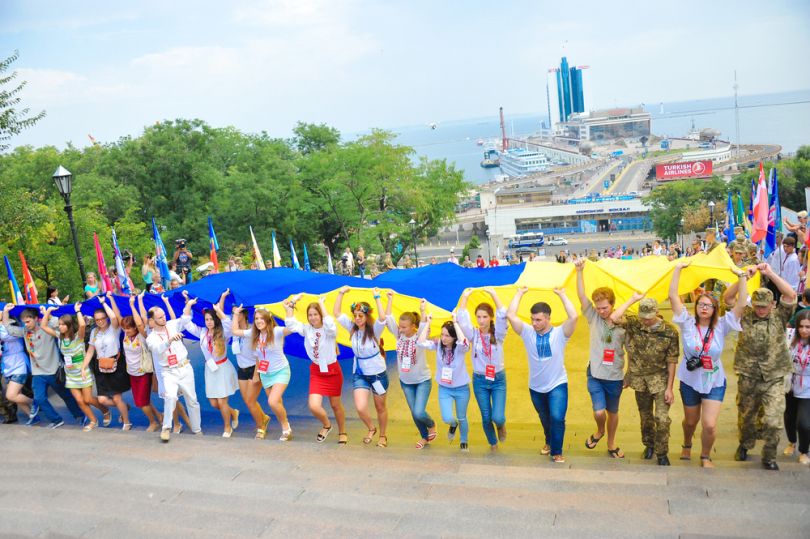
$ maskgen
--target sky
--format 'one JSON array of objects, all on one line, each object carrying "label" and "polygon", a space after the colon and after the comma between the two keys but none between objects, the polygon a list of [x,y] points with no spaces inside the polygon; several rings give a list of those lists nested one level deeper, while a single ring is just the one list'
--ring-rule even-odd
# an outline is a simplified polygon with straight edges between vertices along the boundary
[{"label": "sky", "polygon": [[730,96],[736,68],[741,95],[810,89],[806,55],[810,48],[810,4],[807,0],[638,2],[591,0],[577,2],[446,0],[375,1],[363,0],[150,1],[0,0],[0,57],[19,49],[20,58],[14,65],[20,80],[29,81],[21,96],[31,111],[47,110],[46,119],[10,141],[14,144],[87,146],[89,133],[101,142],[113,142],[125,135],[137,136],[145,126],[169,118],[200,118],[215,126],[233,126],[245,132],[267,131],[271,136],[287,137],[298,121],[330,124],[344,133],[496,115],[501,105],[510,113],[546,113],[546,72],[567,55],[570,65],[589,65],[585,79],[586,101],[596,108]]}]

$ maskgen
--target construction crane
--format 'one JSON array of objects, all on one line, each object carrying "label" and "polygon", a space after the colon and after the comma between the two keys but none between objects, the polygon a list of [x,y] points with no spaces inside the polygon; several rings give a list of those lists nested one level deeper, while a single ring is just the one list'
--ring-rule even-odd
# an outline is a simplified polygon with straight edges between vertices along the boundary
[{"label": "construction crane", "polygon": [[500,119],[500,125],[502,136],[502,151],[505,152],[508,150],[508,141],[505,130],[503,107],[499,107]]}]

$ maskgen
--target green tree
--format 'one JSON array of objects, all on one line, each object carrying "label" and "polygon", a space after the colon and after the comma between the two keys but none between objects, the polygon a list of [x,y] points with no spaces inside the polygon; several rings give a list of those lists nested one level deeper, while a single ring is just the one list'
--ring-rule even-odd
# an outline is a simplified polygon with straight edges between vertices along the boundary
[{"label": "green tree", "polygon": [[19,52],[15,50],[12,55],[0,62],[0,151],[4,151],[10,147],[7,143],[13,136],[34,125],[46,115],[45,110],[33,115],[29,115],[31,109],[25,108],[20,108],[22,100],[20,93],[26,85],[26,81],[15,83],[18,73],[15,71],[8,74],[9,67],[19,58]]}]

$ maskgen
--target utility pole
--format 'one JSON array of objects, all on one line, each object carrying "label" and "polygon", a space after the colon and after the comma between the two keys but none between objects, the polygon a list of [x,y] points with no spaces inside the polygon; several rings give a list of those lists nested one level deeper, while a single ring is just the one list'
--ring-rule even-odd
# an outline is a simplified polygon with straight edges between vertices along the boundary
[{"label": "utility pole", "polygon": [[738,93],[737,74],[735,69],[734,74],[734,83],[733,87],[734,91],[734,105],[735,125],[736,147],[736,155],[739,156],[740,152],[740,131],[739,116],[738,97]]}]

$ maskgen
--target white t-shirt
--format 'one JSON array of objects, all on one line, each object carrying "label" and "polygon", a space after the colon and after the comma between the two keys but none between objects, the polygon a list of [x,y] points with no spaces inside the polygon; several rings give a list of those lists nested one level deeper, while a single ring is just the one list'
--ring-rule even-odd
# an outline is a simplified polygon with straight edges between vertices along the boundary
[{"label": "white t-shirt", "polygon": [[496,373],[504,369],[503,343],[508,329],[506,315],[506,309],[498,309],[495,314],[494,331],[497,343],[490,346],[490,337],[489,333],[482,334],[479,328],[473,328],[470,315],[467,309],[462,309],[457,315],[457,322],[467,340],[471,343],[473,354],[473,371],[477,374],[485,375],[486,364],[494,364]]},{"label": "white t-shirt", "polygon": [[238,367],[243,369],[250,368],[255,366],[255,359],[251,345],[251,339],[246,336],[240,337],[233,335],[231,342],[231,348],[237,360]]},{"label": "white t-shirt", "polygon": [[308,324],[304,324],[293,317],[285,320],[285,325],[290,331],[295,332],[304,337],[304,345],[308,356],[313,363],[318,364],[322,371],[326,373],[326,366],[337,361],[337,346],[336,342],[337,330],[333,316],[327,315],[323,317],[323,325],[319,328],[315,328]]},{"label": "white t-shirt", "polygon": [[126,362],[127,373],[132,376],[141,376],[145,374],[141,367],[141,358],[144,350],[151,356],[146,344],[146,338],[138,332],[132,340],[125,335],[123,339],[123,350]]},{"label": "white t-shirt", "polygon": [[531,324],[524,323],[521,335],[528,355],[529,371],[529,388],[537,392],[544,393],[549,392],[560,384],[567,383],[567,374],[564,363],[564,350],[569,338],[565,336],[562,326],[555,326],[547,334],[549,347],[542,353],[549,354],[541,358],[538,349],[538,335]]},{"label": "white t-shirt", "polygon": [[188,352],[182,340],[175,341],[171,340],[175,335],[183,332],[187,324],[191,324],[191,317],[184,315],[177,319],[167,321],[165,333],[158,330],[154,330],[150,332],[147,338],[147,344],[152,353],[156,364],[160,363],[160,367],[169,368],[169,356],[174,356],[178,365],[184,362],[188,357]]},{"label": "white t-shirt", "polygon": [[810,399],[810,345],[806,346],[802,345],[798,343],[790,349],[791,357],[793,362],[794,372],[792,378],[792,387],[793,395],[797,398]]},{"label": "white t-shirt", "polygon": [[439,340],[427,340],[417,346],[422,349],[436,351],[436,382],[441,386],[452,388],[464,386],[470,383],[470,377],[466,367],[465,357],[470,348],[467,340],[463,338],[458,340],[452,352],[442,347]]},{"label": "white t-shirt", "polygon": [[357,331],[352,334],[353,322],[346,314],[340,314],[337,322],[351,333],[351,344],[355,357],[353,372],[359,371],[362,374],[368,376],[379,374],[386,370],[385,360],[380,351],[379,344],[379,339],[385,328],[385,324],[384,319],[375,321],[373,327],[374,339],[364,338],[365,332]]},{"label": "white t-shirt", "polygon": [[265,360],[269,362],[267,372],[274,372],[289,366],[289,362],[284,353],[284,327],[276,326],[273,330],[273,340],[272,344],[267,341],[266,337],[260,336],[257,342],[255,350],[253,347],[253,336],[254,328],[248,329],[245,334],[245,344],[249,353],[253,358],[253,364],[256,365]]},{"label": "white t-shirt", "polygon": [[[697,328],[694,315],[683,309],[679,315],[673,317],[673,322],[680,328],[684,356],[684,360],[680,362],[677,373],[680,380],[699,393],[707,394],[715,387],[721,387],[726,383],[726,378],[721,357],[726,336],[733,331],[741,331],[740,321],[731,310],[718,320],[709,340],[709,349],[703,352],[703,343],[708,328]],[[711,368],[707,369],[702,366],[690,372],[686,367],[685,357],[706,355],[711,357]]]},{"label": "white t-shirt", "polygon": [[[200,340],[200,349],[206,361],[212,361],[217,362],[228,357],[224,347],[221,354],[217,353],[214,340],[207,327],[201,327],[189,321],[186,326],[185,329]],[[222,319],[223,333],[223,339],[226,344],[231,336],[231,325],[232,323],[230,318]]]},{"label": "white t-shirt", "polygon": [[[422,347],[417,347],[417,342],[418,335],[424,327],[426,323],[421,323],[415,333],[411,337],[407,337],[399,332],[398,325],[393,317],[386,317],[386,323],[387,327],[397,338],[396,345],[397,359],[400,381],[407,384],[417,384],[431,379],[431,372],[426,359],[425,349]],[[403,362],[407,356],[410,361],[410,366],[407,372],[403,370]]]},{"label": "white t-shirt", "polygon": [[89,343],[95,347],[95,356],[98,358],[103,358],[116,357],[120,350],[120,344],[119,340],[121,329],[110,325],[104,332],[99,331],[97,327],[92,330]]}]

